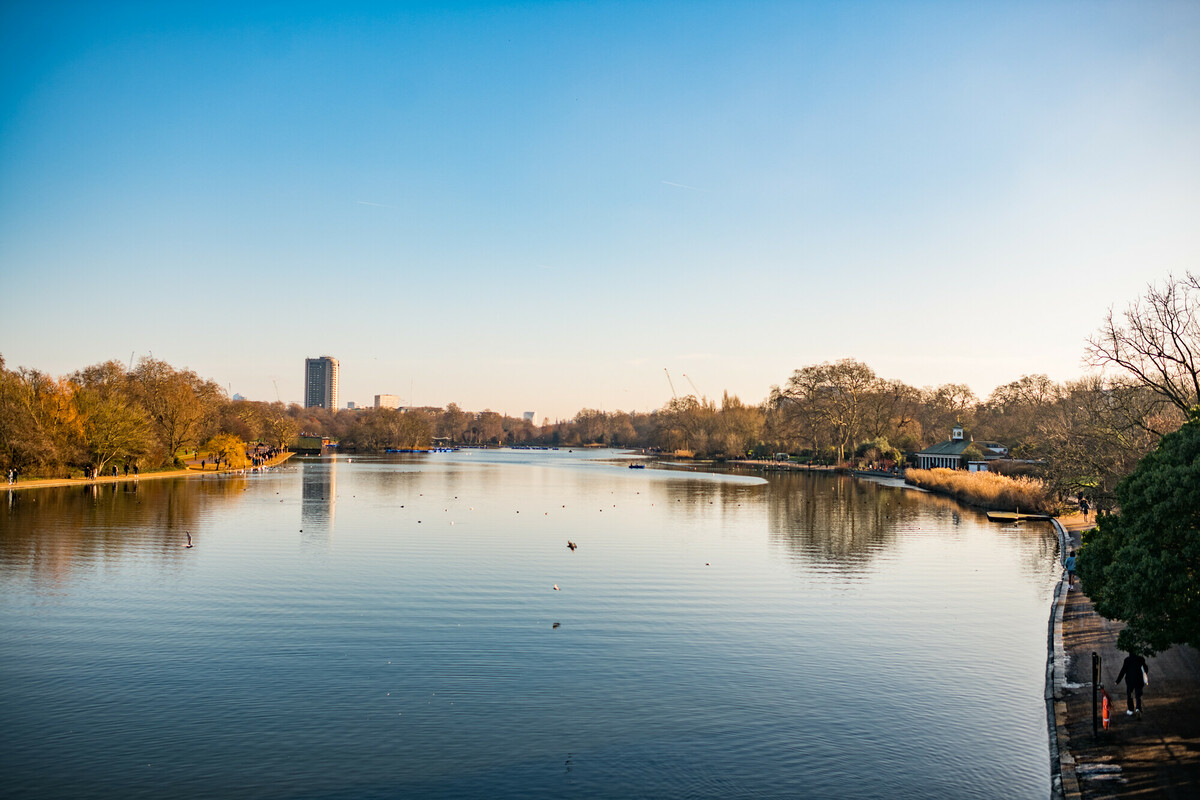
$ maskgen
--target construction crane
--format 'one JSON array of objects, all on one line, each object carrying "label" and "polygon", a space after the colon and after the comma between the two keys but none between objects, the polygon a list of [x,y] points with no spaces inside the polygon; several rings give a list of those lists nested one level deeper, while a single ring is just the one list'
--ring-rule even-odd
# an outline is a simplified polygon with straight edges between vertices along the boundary
[{"label": "construction crane", "polygon": [[272,376],[272,380],[277,396],[277,400],[282,403],[278,387],[277,380]]},{"label": "construction crane", "polygon": [[676,399],[678,398],[674,387],[673,382],[670,377],[668,369],[664,367],[664,373],[665,373],[672,392],[673,398]]},{"label": "construction crane", "polygon": [[691,378],[685,373],[683,373],[683,377],[685,377],[692,388],[695,396],[698,400],[701,399],[701,395],[695,385]]}]

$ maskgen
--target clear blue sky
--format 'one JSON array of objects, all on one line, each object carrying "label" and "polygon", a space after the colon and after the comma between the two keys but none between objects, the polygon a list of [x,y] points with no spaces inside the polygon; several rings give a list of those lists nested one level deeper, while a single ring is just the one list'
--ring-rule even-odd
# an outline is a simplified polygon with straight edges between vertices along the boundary
[{"label": "clear blue sky", "polygon": [[8,364],[62,374],[95,362],[149,354],[192,369],[254,399],[300,400],[304,357],[331,354],[341,360],[342,402],[389,392],[420,403],[568,418],[582,406],[649,411],[670,398],[663,367],[683,386],[758,401],[799,366],[851,356],[915,386],[965,381],[981,395],[1026,373],[1079,377],[1084,337],[1153,281],[1200,265],[1200,4],[1192,2],[580,3],[85,3],[9,2],[0,7],[0,350]]}]

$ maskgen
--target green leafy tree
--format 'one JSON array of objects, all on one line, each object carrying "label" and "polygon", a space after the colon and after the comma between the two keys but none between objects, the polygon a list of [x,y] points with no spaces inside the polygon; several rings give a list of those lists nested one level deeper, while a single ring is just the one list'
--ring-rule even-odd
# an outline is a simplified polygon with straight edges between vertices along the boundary
[{"label": "green leafy tree", "polygon": [[1163,437],[1157,449],[1143,458],[1134,471],[1118,484],[1116,491],[1120,514],[1101,514],[1097,529],[1086,536],[1078,557],[1078,570],[1084,589],[1101,615],[1127,623],[1118,638],[1118,648],[1150,655],[1180,643],[1200,646],[1200,416],[1195,416],[1176,432]]},{"label": "green leafy tree", "polygon": [[966,468],[970,461],[984,461],[984,455],[981,449],[974,444],[970,444],[963,452],[960,458],[962,466]]}]

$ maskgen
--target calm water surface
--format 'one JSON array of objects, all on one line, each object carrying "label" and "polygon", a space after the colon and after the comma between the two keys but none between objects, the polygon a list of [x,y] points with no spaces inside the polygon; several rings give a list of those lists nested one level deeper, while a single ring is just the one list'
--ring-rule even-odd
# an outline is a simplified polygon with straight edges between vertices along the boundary
[{"label": "calm water surface", "polygon": [[906,489],[824,475],[757,476],[627,468],[604,460],[613,452],[466,451],[452,454],[299,460],[266,475],[0,494],[0,758],[5,796],[16,797],[638,797],[1045,798],[1050,791],[1043,690],[1047,621],[1056,577],[1056,543],[1049,527],[1004,528],[945,500]]}]

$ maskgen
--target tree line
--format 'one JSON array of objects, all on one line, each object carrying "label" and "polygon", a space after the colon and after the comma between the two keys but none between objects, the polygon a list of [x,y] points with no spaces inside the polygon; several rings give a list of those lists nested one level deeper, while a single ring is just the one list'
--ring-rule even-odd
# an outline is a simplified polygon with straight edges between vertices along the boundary
[{"label": "tree line", "polygon": [[948,436],[954,424],[964,425],[977,441],[997,441],[1009,447],[1014,461],[1004,469],[1037,472],[1060,494],[1085,492],[1101,503],[1112,497],[1116,484],[1166,434],[1179,428],[1200,394],[1200,372],[1191,354],[1200,350],[1196,316],[1200,286],[1191,275],[1151,290],[1122,316],[1113,315],[1087,344],[1087,359],[1103,371],[1072,381],[1056,382],[1043,375],[1026,375],[978,398],[967,385],[952,383],[923,388],[879,376],[867,365],[851,358],[801,367],[757,404],[727,394],[718,401],[694,394],[674,398],[650,413],[581,409],[571,420],[540,424],[490,411],[469,412],[452,403],[444,408],[334,410],[230,399],[217,383],[150,357],[129,368],[110,360],[57,379],[32,368],[7,369],[0,355],[0,468],[16,467],[24,474],[61,475],[76,469],[134,461],[150,468],[176,465],[180,456],[224,436],[281,448],[293,443],[298,434],[331,438],[345,449],[366,452],[427,447],[433,444],[633,447],[699,458],[737,458],[785,453],[820,463],[895,462]]},{"label": "tree line", "polygon": [[233,402],[215,382],[153,358],[143,358],[131,369],[116,360],[100,363],[57,378],[32,368],[9,369],[0,355],[0,469],[16,468],[21,474],[60,478],[81,471],[107,472],[113,466],[133,464],[148,470],[182,465],[183,454],[201,449],[235,463],[244,456],[244,443],[256,440],[277,449],[289,445],[300,426],[283,404]]}]

